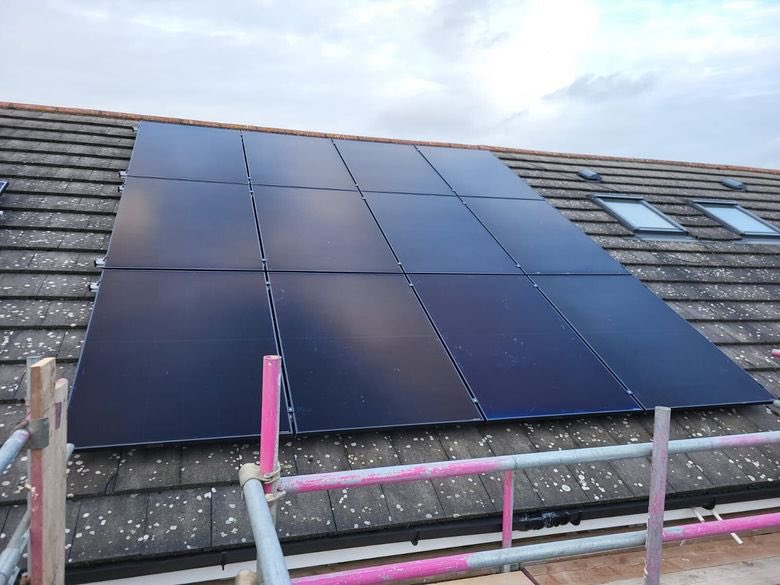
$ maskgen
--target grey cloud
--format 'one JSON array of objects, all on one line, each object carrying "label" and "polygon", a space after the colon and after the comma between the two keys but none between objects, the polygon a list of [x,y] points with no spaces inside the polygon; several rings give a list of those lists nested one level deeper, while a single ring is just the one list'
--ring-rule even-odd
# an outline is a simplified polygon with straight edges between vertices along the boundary
[{"label": "grey cloud", "polygon": [[602,76],[594,75],[585,75],[578,78],[571,84],[544,97],[546,100],[573,100],[596,101],[631,98],[648,91],[652,89],[656,81],[656,74],[647,73],[635,78],[619,73]]},{"label": "grey cloud", "polygon": [[[731,54],[722,50],[687,61],[685,51],[659,56],[652,52],[606,74],[597,74],[614,63],[581,71],[575,81],[543,98],[541,109],[530,103],[522,104],[514,115],[493,105],[497,102],[474,80],[483,64],[473,58],[513,29],[490,30],[506,3],[460,0],[434,2],[430,10],[384,15],[366,25],[359,20],[359,9],[376,4],[316,2],[301,3],[180,0],[167,1],[3,0],[0,4],[4,52],[0,64],[0,99],[65,106],[76,106],[290,128],[580,152],[694,160],[780,167],[780,127],[776,112],[780,94],[780,50],[753,50],[751,43]],[[739,21],[768,43],[780,26],[779,13],[768,8],[757,18]],[[506,83],[536,83],[507,66]],[[368,58],[388,46],[387,63]],[[540,53],[517,54],[517,61],[546,58]],[[323,49],[335,44],[345,49],[344,54]],[[405,80],[411,80],[407,91],[396,90]]]}]

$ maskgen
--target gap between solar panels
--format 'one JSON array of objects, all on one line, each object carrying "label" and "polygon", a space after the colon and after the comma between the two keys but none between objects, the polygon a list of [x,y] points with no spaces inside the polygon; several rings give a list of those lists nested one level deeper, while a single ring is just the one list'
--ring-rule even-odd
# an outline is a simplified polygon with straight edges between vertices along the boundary
[{"label": "gap between solar panels", "polygon": [[140,125],[73,391],[70,414],[72,441],[82,448],[256,437],[260,422],[261,357],[270,353],[284,356],[283,433],[311,433],[641,411],[659,404],[688,407],[768,402],[769,394],[492,154],[478,150],[309,137],[145,122]]}]

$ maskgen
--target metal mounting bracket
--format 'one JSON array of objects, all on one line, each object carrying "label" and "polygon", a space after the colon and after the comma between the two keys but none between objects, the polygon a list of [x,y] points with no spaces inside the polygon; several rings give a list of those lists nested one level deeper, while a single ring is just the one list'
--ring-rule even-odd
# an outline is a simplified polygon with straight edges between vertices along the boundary
[{"label": "metal mounting bracket", "polygon": [[49,443],[49,417],[44,418],[34,419],[29,420],[27,426],[30,436],[27,447],[31,449],[41,449],[47,447]]}]

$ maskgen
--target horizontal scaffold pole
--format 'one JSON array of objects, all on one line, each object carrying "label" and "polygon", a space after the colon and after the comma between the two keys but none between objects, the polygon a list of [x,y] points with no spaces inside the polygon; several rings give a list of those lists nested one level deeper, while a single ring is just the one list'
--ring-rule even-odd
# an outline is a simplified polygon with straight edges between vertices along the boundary
[{"label": "horizontal scaffold pole", "polygon": [[[389,582],[423,578],[482,569],[496,568],[505,565],[547,560],[642,546],[646,539],[646,530],[528,545],[517,547],[453,555],[429,559],[389,564],[373,567],[303,577],[292,579],[292,585],[372,585]],[[701,537],[727,534],[736,530],[753,530],[780,526],[780,513],[767,514],[665,528],[663,532],[663,542],[672,542]]]},{"label": "horizontal scaffold pole", "polygon": [[[634,444],[531,453],[492,457],[386,467],[283,477],[277,482],[277,489],[290,493],[300,493],[384,484],[405,483],[415,481],[521,469],[633,458],[651,456],[652,443]],[[776,443],[780,443],[780,431],[765,432],[678,440],[669,442],[669,455],[702,451],[756,446]]]}]

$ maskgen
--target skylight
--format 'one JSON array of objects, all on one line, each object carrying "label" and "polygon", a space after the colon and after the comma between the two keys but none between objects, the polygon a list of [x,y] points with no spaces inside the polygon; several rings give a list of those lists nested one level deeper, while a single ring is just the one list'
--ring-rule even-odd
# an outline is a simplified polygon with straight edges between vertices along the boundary
[{"label": "skylight", "polygon": [[641,198],[626,196],[597,195],[592,198],[603,208],[617,218],[619,222],[638,235],[663,236],[674,236],[687,235],[687,230]]},{"label": "skylight", "polygon": [[771,238],[780,237],[780,229],[765,221],[743,208],[737,202],[711,201],[697,201],[694,205],[710,217],[723,225],[727,228],[743,237],[767,237]]}]

